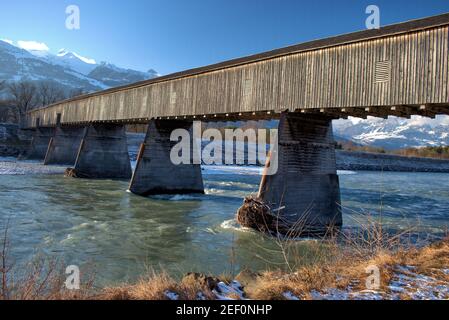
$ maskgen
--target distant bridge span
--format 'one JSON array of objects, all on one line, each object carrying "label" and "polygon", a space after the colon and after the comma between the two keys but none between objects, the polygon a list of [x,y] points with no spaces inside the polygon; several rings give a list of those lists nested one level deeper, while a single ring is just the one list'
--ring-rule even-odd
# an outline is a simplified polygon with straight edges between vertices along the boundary
[{"label": "distant bridge span", "polygon": [[[438,114],[449,114],[449,13],[432,17],[310,42],[268,52],[169,75],[146,81],[81,96],[28,112],[27,126],[35,131],[28,157],[43,158],[46,164],[61,163],[76,164],[71,172],[75,176],[85,178],[131,178],[130,189],[134,194],[145,195],[171,193],[202,193],[204,189],[200,166],[195,164],[176,165],[171,162],[170,151],[174,143],[170,139],[170,133],[177,128],[190,129],[194,120],[211,121],[280,118],[278,147],[273,154],[277,156],[279,169],[275,175],[263,177],[258,197],[270,206],[286,223],[297,227],[299,219],[304,233],[326,232],[329,227],[342,225],[339,182],[335,161],[335,146],[332,130],[332,119],[352,116],[365,118],[369,116],[386,117],[390,115],[404,117],[415,115],[433,117]],[[130,123],[148,123],[148,132],[140,150],[135,171],[131,172],[124,125]]]}]

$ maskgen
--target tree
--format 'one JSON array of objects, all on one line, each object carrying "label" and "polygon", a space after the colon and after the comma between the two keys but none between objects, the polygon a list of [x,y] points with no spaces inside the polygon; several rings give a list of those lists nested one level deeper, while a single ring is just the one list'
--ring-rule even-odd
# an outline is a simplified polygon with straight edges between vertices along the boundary
[{"label": "tree", "polygon": [[47,106],[49,105],[65,99],[66,95],[64,91],[56,84],[51,82],[45,81],[47,82],[42,82],[38,85],[37,90],[37,94],[38,106]]},{"label": "tree", "polygon": [[8,122],[10,110],[8,103],[4,99],[2,94],[6,87],[6,81],[0,81],[0,122]]},{"label": "tree", "polygon": [[70,91],[66,90],[56,82],[50,81],[45,81],[37,83],[28,81],[13,82],[8,84],[4,81],[0,83],[0,97],[2,89],[7,92],[10,100],[8,104],[12,107],[18,121],[20,127],[26,126],[26,115],[28,111],[38,107],[44,107],[65,99],[84,94],[83,89],[74,89]]},{"label": "tree", "polygon": [[27,112],[33,109],[38,105],[37,96],[37,90],[36,86],[32,83],[27,81],[17,82],[11,83],[7,86],[7,90],[10,95],[12,99],[12,107],[15,108],[18,117],[19,127],[25,127],[26,123],[26,116]]},{"label": "tree", "polygon": [[83,95],[86,93],[82,88],[78,88],[71,90],[69,93],[67,98],[72,98]]}]

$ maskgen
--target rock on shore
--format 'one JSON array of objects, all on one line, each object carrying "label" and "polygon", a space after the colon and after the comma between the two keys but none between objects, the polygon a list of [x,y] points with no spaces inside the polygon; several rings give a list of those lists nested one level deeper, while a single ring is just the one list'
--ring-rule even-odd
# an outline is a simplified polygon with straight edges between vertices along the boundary
[{"label": "rock on shore", "polygon": [[12,124],[8,124],[0,123],[0,157],[17,157],[26,150],[30,142],[31,138],[31,132],[19,130],[18,125]]}]

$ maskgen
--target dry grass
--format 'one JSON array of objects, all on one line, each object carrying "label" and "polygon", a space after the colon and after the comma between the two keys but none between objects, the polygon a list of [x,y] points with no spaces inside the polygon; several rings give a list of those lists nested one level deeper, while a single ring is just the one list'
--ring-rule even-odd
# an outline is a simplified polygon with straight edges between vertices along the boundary
[{"label": "dry grass", "polygon": [[53,259],[39,256],[22,268],[8,268],[7,272],[2,281],[2,290],[0,294],[0,300],[85,300],[92,296],[93,288],[93,278],[85,279],[79,290],[67,290],[65,284],[66,278],[64,264]]},{"label": "dry grass", "polygon": [[256,279],[256,283],[246,290],[248,297],[252,299],[272,300],[285,299],[284,293],[289,291],[301,298],[310,299],[310,293],[314,290],[320,292],[333,288],[346,290],[350,285],[353,291],[361,291],[366,289],[365,283],[367,276],[367,266],[377,266],[380,271],[380,292],[388,292],[388,287],[394,275],[397,266],[414,266],[419,274],[431,276],[439,280],[449,282],[449,276],[440,270],[449,267],[449,239],[444,241],[421,249],[416,248],[391,252],[384,251],[379,252],[369,259],[365,259],[356,253],[348,254],[340,254],[326,263],[299,268],[296,272],[291,273],[279,272],[265,272]]},{"label": "dry grass", "polygon": [[196,274],[190,274],[183,278],[182,281],[176,281],[165,272],[156,273],[155,271],[151,271],[148,276],[143,278],[133,285],[126,285],[115,287],[106,288],[96,297],[103,300],[169,300],[167,293],[168,292],[177,294],[181,300],[196,300],[200,293],[207,299],[213,299],[214,296],[211,290],[214,281],[213,279]]},{"label": "dry grass", "polygon": [[164,272],[156,274],[155,272],[151,272],[146,278],[142,278],[136,285],[126,285],[115,287],[106,288],[103,293],[100,294],[100,299],[111,300],[166,300],[168,299],[165,294],[166,291],[173,291],[177,286],[176,282]]},{"label": "dry grass", "polygon": [[444,269],[449,269],[449,236],[446,239],[442,241],[425,247],[419,250],[417,249],[410,250],[409,252],[402,252],[402,264],[415,266],[420,274],[431,276],[447,281],[449,281],[449,274],[445,274],[440,271]]},{"label": "dry grass", "polygon": [[[394,276],[397,266],[414,266],[419,274],[431,276],[438,280],[449,282],[449,276],[440,270],[449,267],[449,238],[440,242],[422,248],[412,247],[397,247],[395,251],[384,244],[380,245],[378,249],[374,251],[371,243],[362,251],[363,246],[359,244],[356,250],[347,246],[341,247],[334,242],[332,244],[334,250],[324,258],[323,254],[315,263],[297,268],[294,272],[276,271],[268,271],[257,274],[246,270],[242,276],[246,297],[250,299],[263,300],[284,300],[287,291],[302,299],[311,299],[311,291],[323,292],[329,289],[337,289],[346,290],[350,287],[354,291],[362,291],[366,289],[367,267],[376,265],[380,271],[380,285],[379,292],[388,292],[388,287]],[[180,299],[185,300],[197,299],[198,293],[202,292],[207,299],[215,299],[212,291],[218,279],[198,275],[185,277],[183,281],[176,281],[165,272],[159,273],[152,272],[150,276],[134,285],[105,289],[101,297],[103,299],[161,300],[167,300],[166,291],[178,294]],[[239,299],[238,295],[228,297]],[[410,299],[405,294],[402,299]],[[208,282],[204,279],[213,279]]]},{"label": "dry grass", "polygon": [[[396,266],[401,265],[411,265],[417,267],[418,273],[428,275],[443,281],[449,281],[449,276],[441,272],[441,268],[449,268],[449,240],[446,241],[420,249],[393,252],[380,252],[369,260],[365,260],[355,254],[351,256],[339,254],[339,258],[334,257],[326,263],[298,268],[295,272],[271,271],[264,272],[254,277],[253,281],[247,283],[245,287],[246,298],[260,300],[285,300],[284,293],[288,291],[303,299],[311,299],[311,294],[313,290],[320,292],[333,288],[345,290],[351,285],[354,291],[365,290],[366,268],[371,265],[376,265],[381,271],[381,291],[387,292]],[[85,299],[108,300],[168,300],[167,292],[178,294],[179,300],[197,300],[199,292],[207,299],[214,300],[215,296],[212,291],[218,279],[206,277],[201,275],[187,276],[181,281],[177,281],[165,272],[152,272],[140,280],[136,284],[111,287],[94,292],[88,290],[72,291],[65,290],[58,273],[51,271],[52,276],[47,277],[48,273],[33,271],[30,277],[10,292],[14,293],[7,299],[33,299],[46,300]],[[402,299],[409,299],[406,295]],[[238,299],[238,296],[230,297]]]}]

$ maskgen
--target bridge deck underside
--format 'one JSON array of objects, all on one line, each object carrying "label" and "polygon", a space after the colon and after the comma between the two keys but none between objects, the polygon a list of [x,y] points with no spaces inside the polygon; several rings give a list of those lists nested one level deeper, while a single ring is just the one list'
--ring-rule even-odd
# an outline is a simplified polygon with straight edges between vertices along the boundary
[{"label": "bridge deck underside", "polygon": [[[335,119],[346,119],[349,117],[353,117],[365,119],[368,117],[388,118],[390,116],[405,118],[409,118],[414,115],[426,117],[430,118],[434,118],[438,115],[449,115],[449,103],[445,104],[431,105],[411,105],[371,107],[327,108],[316,108],[298,109],[294,111],[303,114],[319,114],[331,117]],[[281,113],[273,111],[265,111],[261,112],[252,112],[224,114],[201,115],[189,116],[161,117],[157,117],[154,119],[167,120],[182,120],[184,119],[196,121],[211,122],[260,120],[275,120],[280,118]],[[68,122],[62,122],[61,125],[80,126],[92,123],[140,124],[146,124],[153,119],[147,118],[137,118],[133,119],[101,120],[90,121]],[[42,127],[51,127],[54,125],[42,125]]]}]

